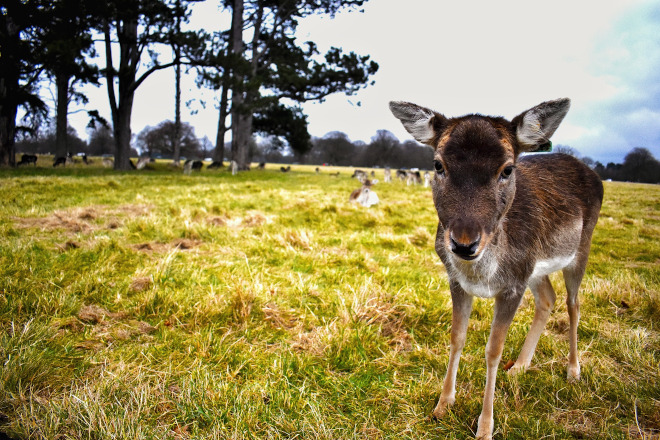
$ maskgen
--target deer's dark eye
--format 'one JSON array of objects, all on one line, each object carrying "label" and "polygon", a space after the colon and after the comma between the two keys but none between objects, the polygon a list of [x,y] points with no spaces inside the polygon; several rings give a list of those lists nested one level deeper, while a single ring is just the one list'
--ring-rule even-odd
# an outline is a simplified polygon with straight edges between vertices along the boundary
[{"label": "deer's dark eye", "polygon": [[434,163],[434,167],[435,169],[437,174],[440,175],[444,174],[444,170],[443,166],[441,162],[437,160],[435,160]]},{"label": "deer's dark eye", "polygon": [[512,174],[514,167],[513,165],[505,167],[501,173],[500,178],[501,180],[505,180],[509,179]]}]

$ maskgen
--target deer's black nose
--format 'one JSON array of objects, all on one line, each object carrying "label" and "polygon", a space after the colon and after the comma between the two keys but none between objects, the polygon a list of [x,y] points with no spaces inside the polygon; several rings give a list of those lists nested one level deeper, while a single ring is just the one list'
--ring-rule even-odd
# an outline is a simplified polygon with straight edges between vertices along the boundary
[{"label": "deer's black nose", "polygon": [[474,255],[478,248],[480,242],[480,238],[477,238],[477,240],[467,245],[460,243],[456,242],[453,238],[450,239],[451,245],[451,251],[460,257],[466,260],[471,260],[477,257]]}]

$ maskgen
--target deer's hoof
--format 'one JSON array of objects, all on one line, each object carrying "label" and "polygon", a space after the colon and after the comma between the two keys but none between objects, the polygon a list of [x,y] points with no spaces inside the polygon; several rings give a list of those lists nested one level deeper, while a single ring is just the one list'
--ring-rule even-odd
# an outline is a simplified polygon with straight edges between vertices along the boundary
[{"label": "deer's hoof", "polygon": [[567,376],[568,382],[575,382],[579,381],[580,377],[580,368],[579,364],[575,365],[569,365],[567,373]]},{"label": "deer's hoof", "polygon": [[432,418],[438,420],[442,418],[446,415],[450,408],[454,403],[456,399],[445,399],[441,398],[432,413]]},{"label": "deer's hoof", "polygon": [[526,371],[528,367],[527,365],[520,364],[516,362],[513,366],[508,369],[507,372],[510,376],[515,376]]},{"label": "deer's hoof", "polygon": [[492,440],[493,425],[494,425],[492,417],[490,418],[486,418],[482,416],[479,417],[478,426],[476,437],[476,440]]}]

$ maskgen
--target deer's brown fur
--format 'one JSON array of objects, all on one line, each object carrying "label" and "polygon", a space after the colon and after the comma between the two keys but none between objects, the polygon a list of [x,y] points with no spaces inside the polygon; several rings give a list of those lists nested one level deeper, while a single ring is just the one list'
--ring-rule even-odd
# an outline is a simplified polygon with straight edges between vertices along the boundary
[{"label": "deer's brown fur", "polygon": [[439,220],[435,248],[448,273],[453,306],[449,361],[440,399],[432,415],[441,418],[455,401],[456,376],[474,296],[494,298],[494,316],[486,351],[487,373],[482,412],[479,418],[477,439],[491,439],[493,430],[493,404],[496,374],[507,332],[527,286],[535,297],[535,316],[517,361],[510,371],[514,373],[529,367],[537,343],[557,298],[547,275],[562,269],[566,285],[569,320],[569,345],[568,376],[570,380],[578,379],[580,370],[577,353],[577,328],[579,316],[578,290],[585,271],[593,231],[598,218],[604,190],[599,177],[580,161],[570,156],[559,154],[520,156],[523,152],[534,151],[547,143],[568,110],[570,102],[567,98],[543,103],[524,112],[512,120],[475,114],[450,119],[437,112],[406,102],[390,102],[392,112],[418,141],[431,145],[435,150],[434,161],[436,172],[432,180],[433,197]]}]

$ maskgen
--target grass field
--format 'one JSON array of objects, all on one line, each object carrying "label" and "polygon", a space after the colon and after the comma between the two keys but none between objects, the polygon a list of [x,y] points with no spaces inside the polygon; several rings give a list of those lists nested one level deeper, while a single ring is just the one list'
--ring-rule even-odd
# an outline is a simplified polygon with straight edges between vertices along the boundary
[{"label": "grass field", "polygon": [[[274,165],[233,176],[225,170],[207,171],[187,176],[156,163],[153,169],[123,173],[79,165],[63,169],[44,167],[0,171],[0,432],[22,439],[469,439],[476,429],[485,377],[484,349],[492,315],[491,301],[476,299],[457,383],[457,403],[447,418],[436,422],[429,417],[438,397],[448,355],[451,308],[446,274],[433,248],[437,218],[428,188],[382,182],[382,171],[377,169],[379,205],[366,209],[348,202],[348,194],[359,185],[350,175],[352,170],[296,166],[286,175]],[[577,383],[566,382],[567,324],[564,284],[556,274],[552,279],[559,298],[530,370],[513,378],[499,371],[495,405],[495,439],[656,439],[660,437],[660,186],[605,182],[605,204],[594,236],[591,258],[583,284],[579,346],[583,378]],[[516,358],[533,315],[533,299],[528,291],[507,338],[503,362]]]}]

